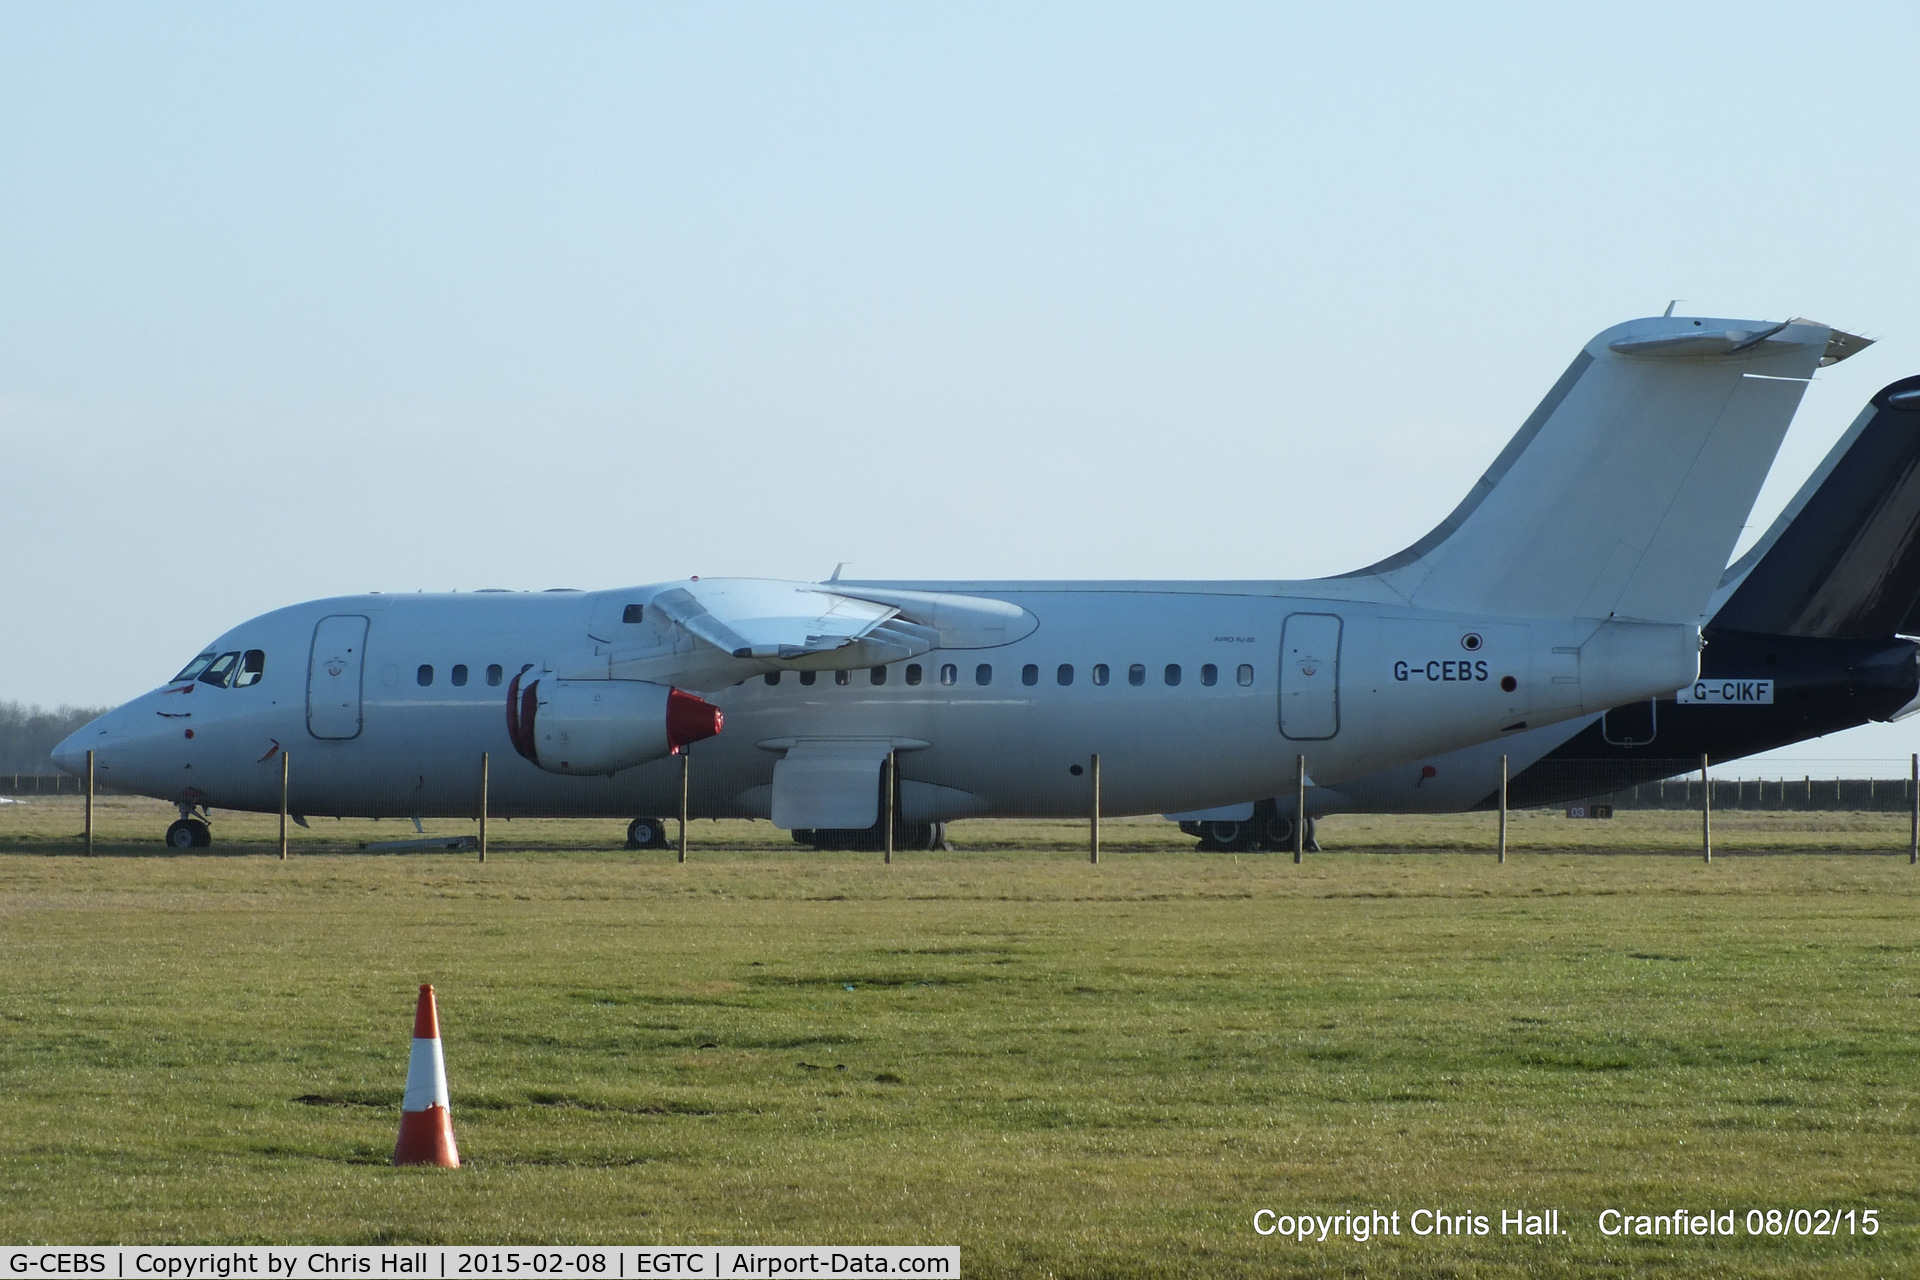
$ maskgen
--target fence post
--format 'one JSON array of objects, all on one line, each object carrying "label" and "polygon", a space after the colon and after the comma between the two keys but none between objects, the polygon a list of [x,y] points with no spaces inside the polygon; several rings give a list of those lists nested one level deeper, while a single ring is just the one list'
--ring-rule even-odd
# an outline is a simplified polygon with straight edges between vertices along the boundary
[{"label": "fence post", "polygon": [[1498,838],[1498,862],[1503,865],[1506,860],[1508,834],[1509,756],[1503,753],[1500,758],[1499,815]]},{"label": "fence post", "polygon": [[1097,865],[1100,860],[1101,765],[1100,754],[1093,753],[1090,760],[1091,792],[1090,833],[1090,863]]},{"label": "fence post", "polygon": [[678,835],[677,862],[684,864],[687,859],[687,838],[689,795],[690,752],[687,746],[681,746],[680,753],[679,823]]},{"label": "fence post", "polygon": [[279,844],[278,855],[280,860],[286,860],[288,856],[289,826],[289,801],[290,753],[283,750],[281,754],[279,824]]},{"label": "fence post", "polygon": [[893,859],[895,839],[894,833],[897,756],[897,750],[890,750],[885,762],[885,793],[886,797],[884,819],[885,829],[884,862],[890,865]]},{"label": "fence post", "polygon": [[1706,753],[1701,753],[1700,764],[1702,784],[1702,823],[1703,861],[1710,863],[1712,855],[1711,836],[1711,794],[1710,781],[1708,776],[1709,758]]},{"label": "fence post", "polygon": [[94,855],[94,811],[95,789],[95,757],[93,749],[89,749],[86,756],[85,785],[85,852],[88,857]]},{"label": "fence post", "polygon": [[1296,815],[1293,834],[1293,860],[1295,864],[1303,863],[1304,835],[1307,818],[1305,801],[1306,793],[1306,770],[1305,757],[1303,753],[1296,756]]},{"label": "fence post", "polygon": [[1912,771],[1910,788],[1911,806],[1910,864],[1920,864],[1920,753],[1915,753],[1911,760]]},{"label": "fence post", "polygon": [[481,761],[478,815],[478,861],[485,863],[487,855],[487,831],[489,800],[490,770],[490,752],[483,752]]}]

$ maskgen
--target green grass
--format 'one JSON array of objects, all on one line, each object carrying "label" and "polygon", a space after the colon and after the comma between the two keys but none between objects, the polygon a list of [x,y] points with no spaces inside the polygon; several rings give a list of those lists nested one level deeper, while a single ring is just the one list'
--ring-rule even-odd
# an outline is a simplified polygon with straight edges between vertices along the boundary
[{"label": "green grass", "polygon": [[[1778,856],[1687,858],[1688,814],[1632,814],[1605,824],[1521,814],[1514,857],[1388,851],[1488,842],[1491,818],[1329,820],[1318,858],[1179,853],[1165,824],[1113,823],[1103,865],[1087,866],[1072,824],[963,824],[957,854],[801,854],[762,824],[697,824],[691,862],[615,852],[620,823],[499,823],[492,857],[341,853],[353,840],[404,836],[399,823],[318,823],[286,864],[262,855],[273,819],[220,817],[221,847],[192,857],[159,849],[165,807],[118,799],[102,807],[99,858],[76,856],[77,802],[0,806],[0,1237],[17,1242],[125,1241],[957,1243],[968,1275],[1900,1275],[1920,1265],[1917,885],[1900,815],[1725,815],[1722,837]],[[1560,1209],[1569,1236],[1290,1244],[1254,1235],[1253,1212]],[[1604,1206],[1656,1212],[1676,1207],[1874,1207],[1887,1224],[1877,1238],[1609,1242],[1593,1226]],[[456,1126],[467,1168],[452,1172],[389,1169],[416,982],[439,987]],[[1661,858],[1542,851],[1575,838],[1596,849],[1665,848]],[[1895,856],[1799,856],[1800,847]]]}]

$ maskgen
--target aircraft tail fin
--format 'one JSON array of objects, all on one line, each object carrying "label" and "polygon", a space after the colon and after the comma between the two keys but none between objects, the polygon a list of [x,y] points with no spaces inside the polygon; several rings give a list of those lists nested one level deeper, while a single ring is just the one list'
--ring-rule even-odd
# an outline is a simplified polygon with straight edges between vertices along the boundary
[{"label": "aircraft tail fin", "polygon": [[1472,490],[1444,522],[1408,549],[1348,576],[1373,576],[1417,607],[1464,612],[1624,619],[1698,625],[1814,369],[1856,351],[1862,341],[1811,321],[1767,322],[1656,316],[1614,326],[1590,341]]},{"label": "aircraft tail fin", "polygon": [[1757,544],[1725,573],[1721,590],[1724,602],[1712,618],[1716,627],[1762,633],[1843,638],[1879,638],[1920,629],[1920,377],[1908,377],[1878,392]]}]

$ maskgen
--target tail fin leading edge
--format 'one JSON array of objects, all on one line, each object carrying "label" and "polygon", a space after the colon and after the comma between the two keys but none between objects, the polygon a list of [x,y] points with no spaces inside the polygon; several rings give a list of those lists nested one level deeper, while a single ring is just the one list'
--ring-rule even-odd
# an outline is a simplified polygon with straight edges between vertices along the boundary
[{"label": "tail fin leading edge", "polygon": [[1405,551],[1349,576],[1374,576],[1415,606],[1449,611],[1628,619],[1698,625],[1815,367],[1845,354],[1829,327],[1805,320],[1780,323],[1658,316],[1618,325],[1593,338],[1465,499],[1441,525]]}]

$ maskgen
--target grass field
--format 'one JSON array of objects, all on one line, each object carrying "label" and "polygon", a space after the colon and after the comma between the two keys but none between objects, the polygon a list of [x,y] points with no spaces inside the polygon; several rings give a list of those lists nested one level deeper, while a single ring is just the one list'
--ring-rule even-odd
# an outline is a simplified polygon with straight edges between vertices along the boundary
[{"label": "grass field", "polygon": [[[126,1241],[958,1243],[968,1275],[1900,1275],[1920,1270],[1920,986],[1915,875],[1901,815],[1724,814],[1720,847],[1769,854],[1697,860],[1689,814],[1634,813],[1605,824],[1519,814],[1512,860],[1493,863],[1490,818],[1328,820],[1324,856],[1198,855],[1164,823],[1112,823],[1103,865],[1088,866],[1075,824],[962,824],[955,854],[803,854],[762,824],[696,824],[690,862],[616,852],[620,823],[498,823],[491,856],[357,854],[354,842],[407,835],[399,823],[316,823],[285,864],[264,855],[273,819],[219,816],[217,848],[186,857],[157,845],[170,810],[141,800],[104,803],[97,857],[77,856],[78,802],[0,806],[0,1188],[0,1235],[14,1242]],[[389,1169],[416,982],[439,987],[456,1126],[467,1168],[454,1172]],[[1604,1207],[1656,1214],[1680,1207],[1877,1209],[1879,1236],[1606,1239],[1594,1225]],[[1299,1243],[1254,1234],[1257,1209],[1289,1214],[1434,1209],[1490,1215],[1493,1235]],[[1566,1236],[1534,1241],[1498,1234],[1499,1211],[1559,1208]]]}]

